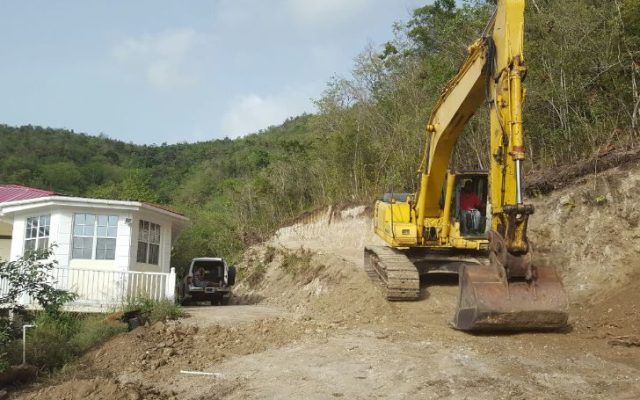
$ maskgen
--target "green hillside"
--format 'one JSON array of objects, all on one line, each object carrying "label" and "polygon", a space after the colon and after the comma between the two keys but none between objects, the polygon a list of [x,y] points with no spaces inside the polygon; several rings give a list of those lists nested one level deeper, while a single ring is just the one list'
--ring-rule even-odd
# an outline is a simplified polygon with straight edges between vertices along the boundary
[{"label": "green hillside", "polygon": [[[454,0],[438,0],[414,11],[411,20],[396,25],[396,37],[380,48],[367,48],[355,59],[352,77],[332,79],[317,104],[319,113],[292,118],[281,125],[235,140],[226,139],[187,144],[142,146],[67,131],[29,126],[19,127],[0,126],[0,181],[46,188],[73,195],[145,200],[169,205],[191,217],[192,225],[182,236],[176,248],[176,266],[195,255],[220,254],[233,258],[243,247],[264,238],[278,226],[307,210],[328,204],[367,203],[386,190],[414,190],[416,168],[425,141],[424,128],[432,104],[465,55],[467,47],[482,30],[492,9],[490,1],[470,1],[457,8]],[[634,0],[539,0],[527,2],[525,53],[528,68],[525,125],[529,158],[528,170],[560,168],[611,146],[623,149],[635,146],[639,138],[640,96],[640,3]],[[484,111],[472,119],[458,146],[454,163],[460,167],[486,167],[487,158],[487,123]]]}]

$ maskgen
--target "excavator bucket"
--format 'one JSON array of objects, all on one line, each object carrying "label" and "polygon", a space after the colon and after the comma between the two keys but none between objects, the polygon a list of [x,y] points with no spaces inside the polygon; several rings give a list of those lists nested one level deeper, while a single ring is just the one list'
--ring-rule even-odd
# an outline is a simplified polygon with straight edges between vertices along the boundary
[{"label": "excavator bucket", "polygon": [[559,329],[566,326],[568,318],[568,300],[562,284],[554,268],[550,267],[537,267],[537,277],[532,283],[523,280],[508,282],[499,269],[492,265],[463,265],[459,273],[459,285],[460,291],[457,310],[452,324],[454,328],[465,331],[514,331]]}]

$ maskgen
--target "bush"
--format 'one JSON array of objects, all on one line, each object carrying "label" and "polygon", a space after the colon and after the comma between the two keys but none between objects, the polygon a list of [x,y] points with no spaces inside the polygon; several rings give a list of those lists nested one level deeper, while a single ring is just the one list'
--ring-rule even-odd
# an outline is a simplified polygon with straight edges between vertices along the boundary
[{"label": "bush", "polygon": [[312,251],[305,249],[301,247],[298,251],[292,251],[282,250],[282,259],[281,268],[287,273],[295,277],[300,273],[305,271],[310,268],[313,255]]},{"label": "bush", "polygon": [[184,316],[184,312],[180,305],[175,304],[175,302],[167,300],[161,300],[163,301],[156,302],[153,305],[149,313],[149,317],[151,322],[163,321],[170,320],[175,320],[180,318]]}]

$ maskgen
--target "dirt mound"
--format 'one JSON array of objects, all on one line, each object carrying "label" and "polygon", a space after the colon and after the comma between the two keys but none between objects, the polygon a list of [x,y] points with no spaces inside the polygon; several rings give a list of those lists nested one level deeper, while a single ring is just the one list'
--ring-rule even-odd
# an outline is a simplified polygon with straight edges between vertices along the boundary
[{"label": "dirt mound", "polygon": [[113,380],[96,378],[98,379],[89,379],[73,380],[67,381],[62,384],[41,389],[24,397],[25,400],[49,399],[64,400],[82,400],[86,399],[103,400],[112,400],[116,399],[131,400],[154,400],[175,399],[175,396],[162,393],[151,386],[138,385],[131,383],[123,384]]},{"label": "dirt mound", "polygon": [[[227,358],[262,352],[302,340],[312,340],[319,337],[326,337],[333,326],[309,318],[302,317],[295,319],[273,318],[260,320],[238,326],[211,325],[203,328],[178,321],[162,322],[122,334],[87,354],[65,373],[67,381],[62,384],[32,391],[22,398],[31,400],[37,398],[64,399],[161,399],[170,398],[207,399],[212,398],[205,392],[199,392],[193,385],[199,378],[179,371],[209,371]],[[221,382],[218,393],[231,393],[240,384],[235,380]],[[141,382],[153,382],[153,386],[146,386]],[[224,375],[216,372],[214,376]]]},{"label": "dirt mound", "polygon": [[368,216],[366,205],[338,211],[331,208],[322,213],[318,212],[313,214],[305,220],[290,226],[279,229],[267,245],[295,250],[301,247],[311,250],[321,255],[333,255],[351,262],[356,265],[361,265],[364,245],[382,244],[381,240],[374,234],[371,225],[371,220]]},{"label": "dirt mound", "polygon": [[[281,236],[265,246],[256,246],[245,254],[245,258],[240,266],[248,277],[236,287],[235,291],[238,302],[251,302],[256,299],[288,310],[296,315],[311,316],[316,319],[346,326],[351,326],[387,318],[392,312],[392,305],[386,301],[379,287],[371,283],[363,272],[361,267],[340,254],[313,251],[303,248],[285,247],[284,243],[294,246],[301,242],[281,242]],[[348,248],[347,257],[352,258],[358,249]],[[312,227],[317,233],[323,231],[320,224]],[[319,241],[310,241],[317,247]]]},{"label": "dirt mound", "polygon": [[301,320],[286,320],[282,318],[270,318],[252,322],[241,326],[230,326],[213,325],[203,328],[178,321],[159,322],[149,327],[141,327],[131,332],[120,335],[84,357],[81,361],[85,368],[96,370],[109,374],[116,371],[135,378],[142,374],[148,377],[160,377],[168,373],[175,373],[176,369],[185,370],[201,370],[230,356],[248,354],[264,351],[269,348],[292,342],[301,337],[312,324],[308,322],[303,324]]}]

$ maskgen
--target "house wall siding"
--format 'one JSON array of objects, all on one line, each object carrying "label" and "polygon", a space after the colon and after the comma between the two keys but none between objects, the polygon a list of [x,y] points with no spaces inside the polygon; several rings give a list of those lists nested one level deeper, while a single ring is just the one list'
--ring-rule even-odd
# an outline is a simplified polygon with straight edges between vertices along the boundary
[{"label": "house wall siding", "polygon": [[10,260],[16,260],[22,256],[24,251],[24,242],[26,223],[26,217],[22,216],[15,216],[14,219],[11,247],[11,253]]},{"label": "house wall siding", "polygon": [[5,261],[10,260],[11,240],[7,239],[0,239],[0,261]]},{"label": "house wall siding", "polygon": [[[170,219],[154,215],[148,212],[142,212],[138,213],[134,213],[134,220],[132,226],[132,239],[131,250],[132,270],[144,272],[169,272],[170,268],[170,263],[172,239],[172,224]],[[157,265],[142,263],[137,262],[137,250],[139,227],[139,220],[151,222],[160,225],[161,229],[160,234],[159,264]]]},{"label": "house wall siding", "polygon": [[[0,238],[0,260],[9,260],[10,258],[11,243],[11,239],[4,239]],[[0,222],[0,236],[5,236],[12,237],[12,225],[8,223]]]},{"label": "house wall siding", "polygon": [[71,238],[72,212],[65,210],[58,210],[52,214],[50,243],[54,243],[58,246],[54,250],[54,254],[58,262],[61,267],[66,267],[70,266],[71,250],[71,244],[72,236]]},{"label": "house wall siding", "polygon": [[0,235],[6,235],[10,236],[12,233],[12,225],[8,223],[0,222]]}]

